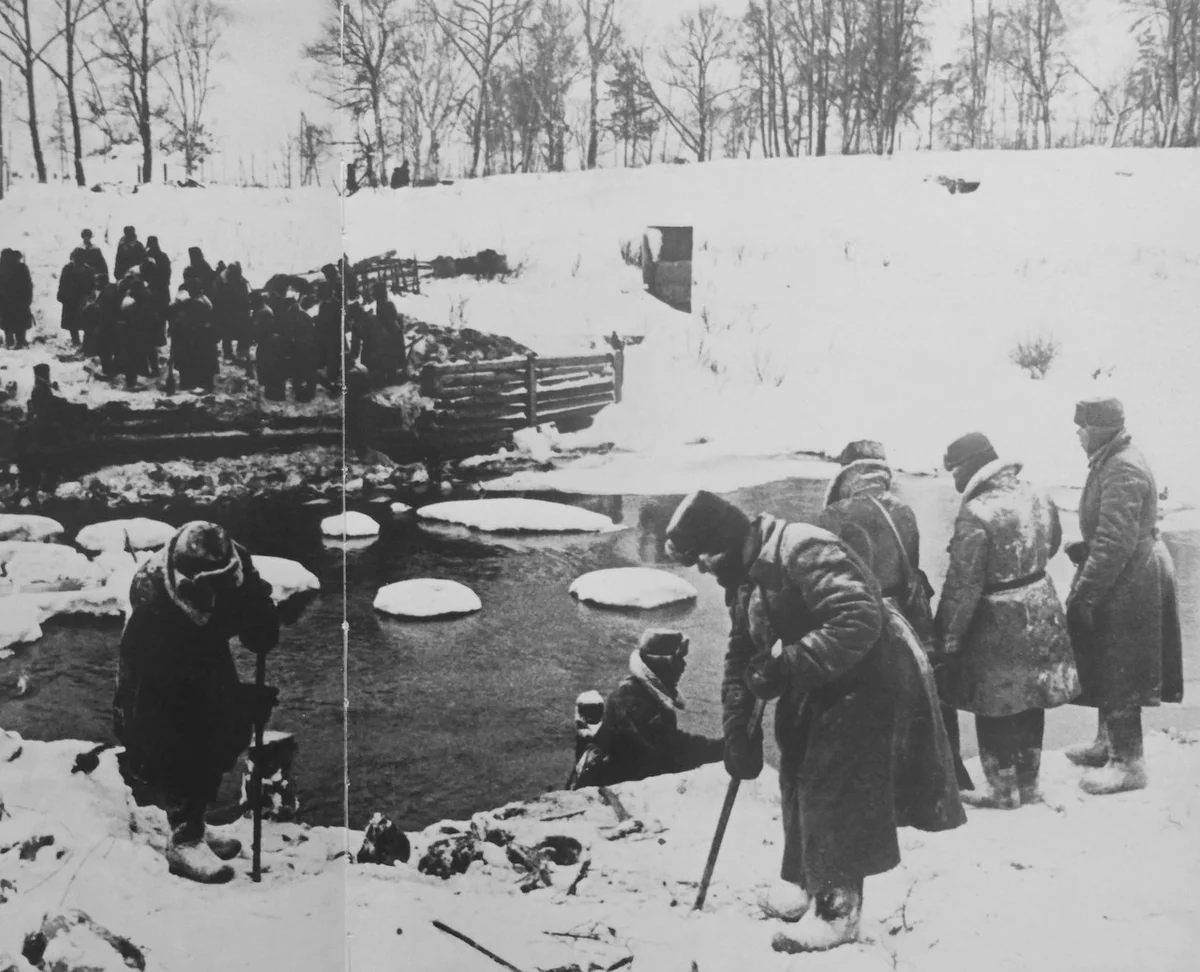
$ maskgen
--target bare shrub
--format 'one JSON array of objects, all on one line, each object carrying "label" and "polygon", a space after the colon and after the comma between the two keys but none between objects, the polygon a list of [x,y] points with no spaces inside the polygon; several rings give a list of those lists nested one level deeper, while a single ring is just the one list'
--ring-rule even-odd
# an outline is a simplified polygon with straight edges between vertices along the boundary
[{"label": "bare shrub", "polygon": [[577,254],[571,268],[571,277],[576,277],[580,269],[582,256],[581,254]]},{"label": "bare shrub", "polygon": [[461,297],[456,299],[451,300],[448,318],[448,322],[450,326],[456,329],[461,329],[467,326],[468,320],[466,309],[470,299],[466,297]]},{"label": "bare shrub", "polygon": [[636,242],[632,240],[622,240],[620,244],[620,251],[623,262],[627,265],[642,268],[642,246],[640,241]]},{"label": "bare shrub", "polygon": [[1022,339],[1010,352],[1009,357],[1015,364],[1029,372],[1031,378],[1038,380],[1043,379],[1062,347],[1049,333]]}]

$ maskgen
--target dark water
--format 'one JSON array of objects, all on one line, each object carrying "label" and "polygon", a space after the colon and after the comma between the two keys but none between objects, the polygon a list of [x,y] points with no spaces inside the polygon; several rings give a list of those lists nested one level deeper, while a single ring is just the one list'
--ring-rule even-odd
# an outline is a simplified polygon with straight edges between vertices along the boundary
[{"label": "dark water", "polygon": [[[626,672],[629,653],[644,627],[672,625],[688,633],[692,647],[682,689],[688,704],[680,723],[690,730],[719,734],[721,661],[728,621],[716,582],[666,562],[662,534],[679,497],[527,495],[551,498],[606,514],[630,529],[601,536],[515,537],[419,528],[412,522],[385,523],[380,538],[365,548],[345,552],[323,544],[317,524],[331,509],[287,507],[265,502],[208,515],[230,528],[253,552],[295,558],[321,577],[323,592],[284,633],[279,650],[269,658],[269,680],[281,686],[282,698],[271,727],[297,732],[301,747],[296,769],[304,820],[334,824],[342,819],[343,767],[348,768],[350,823],[359,827],[378,809],[409,830],[561,786],[571,768],[573,700],[584,689],[606,691]],[[0,724],[32,738],[110,739],[109,707],[120,625],[50,625],[44,639],[0,665],[0,699],[20,670],[29,670],[39,691],[31,697],[0,702]],[[629,613],[583,606],[566,593],[571,580],[590,569],[649,564],[687,578],[700,592],[695,604]],[[465,582],[480,595],[484,610],[463,619],[409,623],[377,613],[371,605],[379,586],[413,577],[443,577]],[[921,522],[923,565],[938,587],[958,498],[946,480],[908,479],[899,488]],[[795,521],[812,519],[821,504],[824,482],[786,480],[727,494],[747,511],[768,510]],[[1199,672],[1200,554],[1194,545],[1175,545],[1185,617],[1186,673]],[[1069,706],[1049,713],[1046,745],[1062,745],[1090,732],[1092,713]],[[343,674],[341,581],[344,562],[350,636],[347,677],[350,706],[344,758],[342,710]],[[1200,709],[1171,706],[1147,712],[1147,725],[1200,726]],[[1061,594],[1067,590],[1071,566],[1061,554],[1051,568]],[[971,719],[963,716],[964,744],[972,752]],[[248,655],[240,660],[245,679],[251,677]],[[162,517],[176,523],[190,517],[181,512]]]}]

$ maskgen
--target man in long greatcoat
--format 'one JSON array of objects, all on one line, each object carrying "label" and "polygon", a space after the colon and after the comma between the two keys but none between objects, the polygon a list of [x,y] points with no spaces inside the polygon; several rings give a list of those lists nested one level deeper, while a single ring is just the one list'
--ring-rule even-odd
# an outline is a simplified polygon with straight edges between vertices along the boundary
[{"label": "man in long greatcoat", "polygon": [[61,270],[57,292],[57,300],[62,305],[61,320],[61,327],[70,334],[73,345],[80,345],[80,333],[82,329],[81,312],[84,299],[92,292],[93,280],[93,273],[84,261],[84,255],[82,249],[76,248],[72,253],[69,261]]},{"label": "man in long greatcoat", "polygon": [[1000,460],[986,435],[971,432],[950,444],[943,461],[963,497],[949,548],[949,562],[935,620],[940,649],[949,659],[939,669],[939,685],[946,703],[975,714],[981,763],[987,787],[964,796],[964,802],[980,807],[1011,809],[1041,800],[1038,785],[1044,730],[1044,710],[1070,702],[1080,691],[1062,604],[1046,569],[1062,541],[1058,512],[1050,497],[1021,478],[1022,463]]},{"label": "man in long greatcoat", "polygon": [[1083,691],[1077,702],[1098,709],[1098,730],[1094,743],[1067,749],[1068,759],[1089,769],[1080,782],[1086,793],[1105,794],[1144,788],[1147,784],[1140,708],[1183,700],[1182,648],[1173,560],[1157,529],[1158,488],[1152,471],[1126,430],[1123,404],[1115,398],[1096,398],[1078,402],[1075,416],[1080,442],[1088,456],[1089,472],[1080,501],[1079,516],[1082,543],[1068,545],[1067,553],[1078,566],[1067,601],[1067,616]]},{"label": "man in long greatcoat", "polygon": [[[932,641],[931,585],[920,567],[920,533],[915,513],[892,490],[893,475],[882,444],[873,440],[858,440],[848,444],[838,458],[842,468],[827,487],[825,506],[816,521],[818,525],[837,535],[863,559],[879,582],[884,597],[891,600],[911,625],[924,646]],[[956,777],[960,789],[973,790],[973,783],[961,759],[957,710],[943,703],[941,713],[954,756]]]},{"label": "man in long greatcoat", "polygon": [[[754,779],[762,769],[762,729],[752,725],[756,699],[778,699],[775,718],[784,837],[781,877],[812,897],[793,933],[777,935],[773,946],[780,951],[823,950],[858,938],[864,877],[889,871],[900,862],[897,826],[909,825],[936,832],[964,824],[946,731],[940,719],[932,672],[911,628],[886,600],[868,567],[845,543],[824,529],[762,514],[752,520],[729,502],[701,490],[684,499],[667,528],[668,552],[679,562],[713,574],[724,589],[732,623],[722,689],[726,770],[739,779]],[[897,733],[908,745],[896,746]]]},{"label": "man in long greatcoat", "polygon": [[172,831],[166,853],[171,873],[202,883],[220,883],[233,879],[233,868],[222,862],[239,854],[240,842],[214,834],[205,827],[205,807],[217,798],[220,782],[249,743],[254,722],[265,722],[277,693],[240,682],[229,643],[235,634],[244,648],[259,655],[270,651],[278,641],[279,623],[269,584],[258,575],[249,553],[212,522],[192,521],[179,528],[166,546],[137,570],[130,589],[131,610],[121,639],[118,681],[113,705],[115,734],[126,750],[120,757],[121,771],[139,804],[152,803],[164,808]]}]

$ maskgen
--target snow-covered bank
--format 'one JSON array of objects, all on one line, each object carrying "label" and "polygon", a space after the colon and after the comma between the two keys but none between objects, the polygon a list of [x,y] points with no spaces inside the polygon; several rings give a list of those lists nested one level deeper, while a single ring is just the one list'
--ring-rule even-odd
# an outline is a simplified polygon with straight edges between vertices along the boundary
[{"label": "snow-covered bank", "polygon": [[[623,823],[594,790],[554,794],[413,834],[413,858],[393,867],[347,864],[363,839],[358,832],[266,822],[263,884],[250,883],[248,850],[235,862],[239,875],[231,885],[207,889],[169,876],[160,853],[167,827],[160,811],[133,807],[109,751],[91,776],[69,772],[85,742],[25,743],[19,756],[0,765],[0,792],[9,813],[0,823],[0,947],[20,972],[33,968],[18,957],[26,934],[39,928],[45,915],[76,908],[142,950],[149,970],[332,969],[419,969],[423,972],[487,972],[493,962],[432,924],[440,920],[523,970],[607,967],[631,955],[633,972],[805,969],[844,970],[1078,969],[1177,972],[1192,968],[1200,945],[1200,908],[1192,891],[1200,871],[1200,850],[1192,836],[1200,818],[1200,747],[1195,736],[1155,733],[1146,740],[1152,785],[1143,792],[1088,799],[1075,786],[1079,773],[1058,753],[1047,754],[1043,772],[1048,804],[1011,812],[977,811],[959,831],[938,835],[902,831],[903,865],[866,883],[863,943],[820,955],[788,956],[770,951],[771,934],[780,926],[763,919],[756,900],[778,872],[780,832],[777,784],[771,769],[741,789],[703,914],[690,910],[727,781],[720,765],[615,788],[635,823]],[[463,873],[443,880],[416,868],[433,841],[455,834],[479,856]],[[529,849],[548,837],[581,850],[575,863],[546,864],[549,886],[515,863],[498,841]],[[228,828],[249,845],[248,819]]]},{"label": "snow-covered bank", "polygon": [[[1130,426],[1174,502],[1199,500],[1200,395],[1193,380],[1195,295],[1200,291],[1200,243],[1191,229],[1200,217],[1196,151],[1074,150],[745,161],[484,179],[415,192],[359,194],[346,203],[350,258],[393,248],[425,258],[495,248],[523,271],[507,282],[433,281],[400,309],[436,323],[456,322],[513,336],[544,354],[586,346],[612,331],[647,334],[645,343],[627,350],[626,401],[605,411],[585,436],[644,453],[702,437],[732,455],[768,455],[804,450],[836,454],[849,439],[871,437],[885,441],[896,464],[910,471],[936,471],[947,442],[972,427],[987,431],[1003,453],[1026,459],[1030,475],[1049,483],[1078,486],[1087,470],[1073,432],[1073,402],[1086,395],[1118,394],[1126,401]],[[681,315],[643,293],[640,271],[622,262],[621,244],[638,245],[646,225],[694,225],[693,315]],[[1037,382],[1008,359],[1019,340],[1051,336],[1061,347],[1045,379]],[[981,181],[977,193],[952,196],[930,178],[939,174]]]}]

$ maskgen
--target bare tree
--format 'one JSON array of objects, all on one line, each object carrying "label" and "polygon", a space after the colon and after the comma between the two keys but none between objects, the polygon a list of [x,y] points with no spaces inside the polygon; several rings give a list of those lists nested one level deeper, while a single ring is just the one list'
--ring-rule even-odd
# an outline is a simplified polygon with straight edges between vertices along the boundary
[{"label": "bare tree", "polygon": [[1057,0],[1018,0],[1015,6],[1006,12],[998,54],[1017,77],[1018,95],[1027,99],[1036,118],[1034,131],[1040,126],[1044,148],[1052,148],[1052,102],[1071,69],[1065,54],[1066,25]]},{"label": "bare tree", "polygon": [[101,0],[56,0],[59,28],[59,35],[62,39],[61,60],[55,60],[44,51],[39,59],[62,89],[66,100],[71,130],[75,182],[81,186],[87,185],[83,164],[82,134],[77,81],[80,72],[86,69],[90,61],[84,54],[80,44],[79,27],[101,9]]},{"label": "bare tree", "polygon": [[426,9],[417,7],[409,10],[402,19],[398,51],[399,83],[397,102],[403,141],[412,155],[415,178],[424,172],[435,179],[439,174],[441,145],[461,115],[465,102],[464,66],[450,41]]},{"label": "bare tree", "polygon": [[60,34],[61,29],[41,43],[34,41],[30,0],[0,0],[0,57],[16,68],[22,80],[26,94],[27,122],[38,181],[44,184],[47,180],[46,166],[40,136],[37,107],[35,67]]},{"label": "bare tree", "polygon": [[473,178],[480,174],[481,151],[489,98],[492,91],[492,74],[499,55],[525,26],[527,18],[533,6],[533,0],[450,0],[446,12],[440,11],[434,0],[429,0],[428,8],[477,79],[475,109],[471,127],[472,158],[470,174]]},{"label": "bare tree", "polygon": [[719,114],[721,100],[733,89],[733,85],[725,85],[719,76],[722,63],[731,60],[736,40],[734,23],[713,5],[701,5],[696,14],[684,14],[678,23],[673,43],[662,51],[662,57],[667,69],[666,85],[669,90],[682,93],[687,109],[678,113],[670,107],[669,100],[659,96],[651,84],[648,89],[663,115],[688,149],[696,154],[697,160],[703,162],[711,157],[712,131]]},{"label": "bare tree", "polygon": [[613,59],[613,75],[607,82],[608,98],[612,105],[607,126],[614,138],[623,145],[623,165],[628,166],[650,161],[650,155],[639,155],[639,145],[645,144],[652,152],[652,140],[659,127],[659,117],[649,84],[641,65],[642,55],[624,46],[618,46]]},{"label": "bare tree", "polygon": [[[102,0],[101,7],[106,23],[105,33],[99,40],[101,58],[111,65],[117,77],[114,92],[106,94],[89,67],[88,72],[92,85],[92,95],[88,102],[95,123],[112,141],[139,141],[142,148],[141,182],[149,182],[152,176],[153,151],[152,122],[163,117],[165,107],[152,101],[151,79],[170,52],[150,36],[155,25],[152,15],[155,0]],[[131,137],[124,136],[114,115],[132,124],[135,134]]]},{"label": "bare tree", "polygon": [[349,113],[356,123],[369,118],[371,137],[357,137],[373,168],[376,161],[381,175],[387,171],[388,153],[391,132],[387,115],[388,94],[396,80],[399,54],[400,13],[398,0],[359,0],[354,4],[330,0],[331,11],[321,24],[319,39],[303,49],[304,56],[315,61],[321,67],[316,79],[319,93],[338,109]]},{"label": "bare tree", "polygon": [[590,170],[596,167],[599,142],[599,79],[602,68],[608,61],[620,34],[615,18],[616,0],[578,0],[580,11],[583,17],[582,31],[587,54],[589,83],[588,122],[588,134],[585,159],[585,167]]},{"label": "bare tree", "polygon": [[[1200,8],[1198,0],[1126,0],[1126,4],[1136,15],[1130,29],[1138,43],[1138,61],[1133,73],[1143,81],[1142,86],[1148,97],[1147,107],[1152,116],[1156,144],[1163,147],[1196,144],[1200,125],[1198,101],[1200,97]],[[1183,114],[1185,98],[1190,92],[1190,108],[1185,119]]]},{"label": "bare tree", "polygon": [[161,144],[165,150],[182,152],[187,176],[191,177],[200,163],[211,151],[204,120],[207,99],[212,90],[211,71],[223,30],[230,20],[229,11],[214,0],[173,0],[167,15],[166,31],[170,54],[159,66],[159,72],[168,90],[168,107],[163,117],[170,134]]}]

